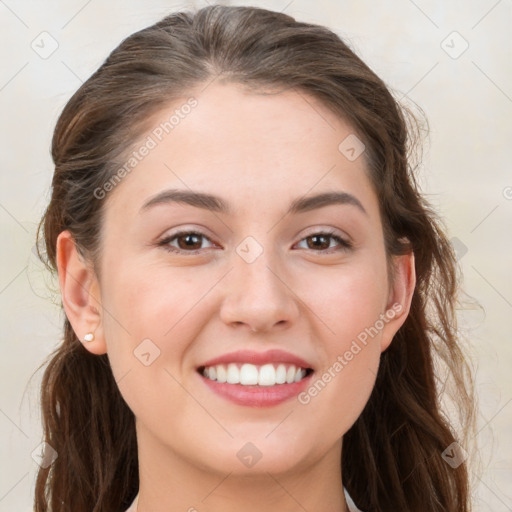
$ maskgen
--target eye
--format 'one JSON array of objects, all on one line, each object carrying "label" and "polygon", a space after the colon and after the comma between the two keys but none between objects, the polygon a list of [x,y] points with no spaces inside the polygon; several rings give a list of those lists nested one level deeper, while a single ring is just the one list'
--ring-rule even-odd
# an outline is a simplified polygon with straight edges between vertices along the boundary
[{"label": "eye", "polygon": [[196,231],[180,231],[169,236],[160,241],[158,245],[163,247],[170,252],[183,253],[187,252],[193,254],[200,252],[203,248],[201,247],[202,243],[202,239],[208,240],[211,243],[210,239],[200,232]]},{"label": "eye", "polygon": [[[201,252],[204,248],[202,245],[203,240],[207,240],[211,244],[210,247],[214,246],[213,242],[204,234],[198,231],[179,231],[162,239],[158,244],[170,252],[196,254]],[[320,252],[329,254],[333,252],[345,251],[352,248],[352,244],[338,235],[333,231],[321,231],[323,232],[314,233],[302,239],[300,243],[306,241],[307,247],[302,247],[316,252]],[[330,244],[334,241],[338,244],[338,248]]]},{"label": "eye", "polygon": [[[348,241],[338,236],[336,232],[332,231],[322,231],[324,232],[313,233],[302,239],[300,243],[306,241],[307,246],[306,249],[311,249],[317,252],[321,252],[329,254],[333,252],[346,251],[352,248],[352,244]],[[331,241],[337,242],[339,247],[337,248],[331,245]],[[334,248],[334,251],[330,250]]]}]

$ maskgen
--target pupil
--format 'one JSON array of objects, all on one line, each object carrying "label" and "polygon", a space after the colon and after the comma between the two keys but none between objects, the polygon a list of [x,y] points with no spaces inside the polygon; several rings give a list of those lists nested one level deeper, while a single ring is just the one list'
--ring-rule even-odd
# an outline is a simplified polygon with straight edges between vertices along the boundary
[{"label": "pupil", "polygon": [[320,246],[324,247],[328,247],[329,245],[328,241],[326,245],[325,241],[327,240],[327,237],[322,235],[322,236],[315,235],[310,238],[315,241],[313,245],[314,247],[318,248],[319,246],[319,245],[315,243],[322,239],[324,240],[324,244],[320,243]]},{"label": "pupil", "polygon": [[[182,237],[186,240],[185,243],[186,247],[190,248],[193,245],[198,243],[197,241],[199,237],[198,236],[198,235],[193,234],[189,234]],[[193,241],[195,238],[195,242]]]}]

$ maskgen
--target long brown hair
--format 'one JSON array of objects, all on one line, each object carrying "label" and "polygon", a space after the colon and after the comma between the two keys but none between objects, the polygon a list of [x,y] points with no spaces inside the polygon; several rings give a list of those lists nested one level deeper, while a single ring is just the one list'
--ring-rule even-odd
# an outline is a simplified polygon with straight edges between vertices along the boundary
[{"label": "long brown hair", "polygon": [[[99,254],[103,202],[93,193],[111,179],[125,151],[142,135],[146,120],[161,107],[216,78],[253,88],[289,88],[311,95],[348,121],[366,145],[365,155],[369,177],[378,196],[388,257],[414,250],[417,281],[410,312],[387,351],[383,353],[375,387],[365,409],[344,437],[341,463],[344,485],[360,509],[369,512],[466,512],[470,510],[467,464],[448,464],[442,454],[453,442],[463,443],[474,416],[471,376],[457,337],[455,306],[459,280],[454,253],[437,217],[419,192],[410,155],[421,127],[397,101],[380,78],[334,33],[321,26],[297,22],[291,16],[258,8],[213,5],[197,11],[175,13],[125,39],[67,103],[56,125],[51,151],[55,165],[51,201],[40,224],[39,237],[44,236],[46,252],[45,263],[55,272],[57,235],[69,229],[80,251],[94,262]],[[38,470],[35,493],[35,512],[120,512],[127,508],[138,492],[138,464],[134,417],[118,390],[106,355],[92,355],[83,346],[65,318],[63,343],[50,355],[43,377],[41,394],[44,439],[59,455],[49,467]],[[441,362],[453,384],[460,413],[460,437],[442,410],[437,362]]]}]

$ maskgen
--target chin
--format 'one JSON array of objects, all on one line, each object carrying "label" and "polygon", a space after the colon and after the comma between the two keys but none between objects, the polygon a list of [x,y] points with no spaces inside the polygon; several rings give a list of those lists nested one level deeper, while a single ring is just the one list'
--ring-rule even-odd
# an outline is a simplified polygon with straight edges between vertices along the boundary
[{"label": "chin", "polygon": [[[260,431],[258,436],[251,437],[247,435],[242,437],[237,436],[228,443],[225,442],[221,444],[218,440],[211,445],[215,448],[198,455],[198,459],[212,470],[222,474],[232,473],[232,475],[257,477],[259,475],[268,479],[268,473],[275,475],[288,473],[305,467],[315,459],[321,457],[321,447],[317,447],[318,455],[314,455],[314,447],[310,445],[312,437],[307,440],[302,441],[295,436],[280,436],[272,433],[267,439]],[[269,439],[274,435],[275,439]]]}]

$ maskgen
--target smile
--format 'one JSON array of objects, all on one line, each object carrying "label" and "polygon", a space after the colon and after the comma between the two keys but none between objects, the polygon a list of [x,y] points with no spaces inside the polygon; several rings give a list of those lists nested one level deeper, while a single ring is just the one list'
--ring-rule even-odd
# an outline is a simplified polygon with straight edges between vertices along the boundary
[{"label": "smile", "polygon": [[304,368],[291,364],[271,364],[257,365],[249,363],[231,363],[226,365],[222,364],[202,367],[199,370],[202,375],[208,379],[219,383],[238,384],[245,386],[264,386],[268,387],[299,382],[313,371],[308,368]]},{"label": "smile", "polygon": [[212,393],[237,405],[249,407],[269,407],[278,405],[294,398],[308,386],[314,373],[314,367],[312,363],[295,354],[278,349],[261,352],[250,350],[241,350],[213,358],[203,362],[196,370],[202,381]]}]

